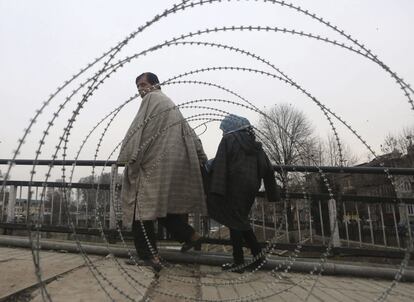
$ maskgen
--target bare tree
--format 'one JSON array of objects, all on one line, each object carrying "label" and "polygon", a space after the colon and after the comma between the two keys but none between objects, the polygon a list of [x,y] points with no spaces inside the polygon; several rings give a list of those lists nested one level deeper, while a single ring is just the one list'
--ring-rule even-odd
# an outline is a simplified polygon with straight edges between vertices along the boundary
[{"label": "bare tree", "polygon": [[381,151],[385,154],[393,152],[394,150],[398,150],[398,141],[396,137],[389,133],[388,133],[385,138],[383,144],[380,145],[381,149]]},{"label": "bare tree", "polygon": [[350,166],[355,165],[358,161],[358,156],[352,153],[352,151],[348,144],[342,141],[339,141],[339,144],[334,134],[329,134],[326,140],[319,140],[318,144],[316,160],[318,164],[322,165],[335,166],[339,166],[341,165],[346,166]]},{"label": "bare tree", "polygon": [[408,127],[404,127],[401,132],[395,135],[390,133],[387,134],[384,140],[383,144],[380,145],[381,151],[386,154],[393,152],[398,152],[402,154],[406,154],[408,150],[412,145],[412,141],[414,138],[414,125]]},{"label": "bare tree", "polygon": [[[265,112],[268,117],[263,117],[259,120],[258,127],[258,135],[263,142],[263,146],[269,157],[272,162],[277,165],[291,165],[312,164],[313,160],[312,156],[316,153],[316,141],[313,134],[314,131],[312,125],[303,112],[297,109],[290,104],[284,103],[274,106]],[[299,173],[289,173],[286,171],[276,173],[276,178],[281,182],[283,189],[289,188],[294,190],[300,187],[304,180]],[[291,230],[294,226],[293,221],[294,205],[285,203],[287,222]]]},{"label": "bare tree", "polygon": [[[303,112],[286,103],[275,105],[275,106],[264,112],[270,117],[262,117],[259,121],[258,128],[263,135],[261,137],[264,147],[272,162],[279,165],[309,164],[309,154],[314,154],[316,149],[316,141],[313,135],[313,127]],[[276,176],[286,188],[288,181],[288,172],[283,172]]]}]

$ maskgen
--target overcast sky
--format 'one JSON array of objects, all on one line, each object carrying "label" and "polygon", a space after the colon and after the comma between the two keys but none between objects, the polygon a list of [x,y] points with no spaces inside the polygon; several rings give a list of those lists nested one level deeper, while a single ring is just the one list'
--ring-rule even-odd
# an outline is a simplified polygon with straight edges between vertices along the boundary
[{"label": "overcast sky", "polygon": [[[28,126],[29,120],[55,90],[72,76],[138,28],[177,2],[164,0],[150,1],[22,1],[0,0],[0,99],[1,105],[0,158],[11,158],[24,129]],[[185,40],[221,43],[246,50],[269,61],[351,125],[376,152],[387,133],[397,133],[402,127],[413,125],[414,113],[402,91],[389,74],[376,64],[362,56],[332,45],[300,36],[278,32],[235,31],[205,34]],[[291,2],[329,21],[365,45],[381,60],[408,83],[414,83],[414,33],[414,0],[389,1],[381,0],[328,0],[296,1]],[[131,61],[105,81],[82,109],[69,138],[68,160],[74,158],[86,136],[102,118],[136,93],[134,79],[140,72],[151,71],[157,73],[162,81],[182,73],[201,68],[227,66],[252,68],[274,73],[270,67],[242,54],[222,49],[186,45],[159,49]],[[248,25],[277,27],[312,33],[351,45],[346,39],[310,17],[289,8],[261,1],[232,1],[204,5],[180,11],[160,20],[133,39],[115,58],[115,62],[183,34],[208,28]],[[284,83],[266,76],[240,71],[213,71],[185,77],[185,79],[211,82],[232,90],[250,101],[261,109],[286,101],[304,112],[312,122],[317,136],[326,137],[329,132],[329,124],[320,110],[310,99]],[[34,158],[36,148],[46,126],[67,96],[100,67],[101,63],[56,96],[46,108],[31,131],[18,158]],[[116,159],[117,151],[111,156],[115,146],[121,141],[140,104],[139,98],[124,107],[107,131],[97,155],[97,159]],[[216,88],[185,84],[166,85],[163,89],[177,104],[197,99],[214,98],[239,101],[235,96]],[[75,96],[59,115],[45,142],[40,158],[50,159],[68,119],[82,96],[82,92]],[[217,123],[210,123],[208,131],[200,137],[210,158],[214,156],[220,137]],[[341,138],[364,160],[368,151],[352,134],[335,120]],[[90,137],[78,159],[93,159],[99,138],[108,122],[104,122]],[[259,115],[239,106],[204,104],[248,117],[255,124]],[[187,117],[201,110],[182,110]],[[21,172],[14,172],[15,179]]]}]

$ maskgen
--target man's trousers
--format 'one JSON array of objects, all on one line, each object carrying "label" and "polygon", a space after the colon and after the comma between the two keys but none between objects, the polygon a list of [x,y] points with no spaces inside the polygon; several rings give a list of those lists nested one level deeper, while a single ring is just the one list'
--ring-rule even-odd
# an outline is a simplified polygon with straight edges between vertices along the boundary
[{"label": "man's trousers", "polygon": [[[154,220],[134,220],[132,226],[132,231],[135,247],[139,258],[144,260],[152,258],[153,253],[157,253],[156,237],[154,227]],[[157,219],[159,225],[164,226],[174,239],[180,242],[190,242],[191,238],[195,231],[189,224],[185,222],[181,214],[167,214],[167,216],[162,218]],[[148,240],[151,246],[148,246]]]}]

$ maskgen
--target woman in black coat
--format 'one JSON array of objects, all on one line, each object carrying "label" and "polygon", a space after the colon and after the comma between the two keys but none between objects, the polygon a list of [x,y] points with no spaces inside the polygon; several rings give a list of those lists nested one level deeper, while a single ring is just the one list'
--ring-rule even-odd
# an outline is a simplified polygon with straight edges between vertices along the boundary
[{"label": "woman in black coat", "polygon": [[[273,168],[260,143],[256,141],[254,131],[247,119],[232,114],[225,117],[219,126],[223,131],[223,136],[211,167],[207,204],[209,216],[230,229],[230,236],[233,247],[233,257],[234,263],[224,265],[223,269],[231,269],[244,264],[243,245],[243,239],[255,257],[261,253],[261,248],[250,224],[248,216],[263,178],[268,199],[273,202],[280,200],[280,195],[275,181]],[[254,262],[251,268],[253,269],[265,261],[265,257],[260,257],[258,261]],[[243,272],[243,269],[236,269],[237,272]]]}]

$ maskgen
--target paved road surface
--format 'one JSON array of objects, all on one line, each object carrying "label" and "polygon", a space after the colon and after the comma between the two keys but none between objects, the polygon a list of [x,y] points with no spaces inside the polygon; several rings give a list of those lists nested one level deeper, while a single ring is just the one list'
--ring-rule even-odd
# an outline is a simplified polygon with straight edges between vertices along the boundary
[{"label": "paved road surface", "polygon": [[[90,270],[81,255],[50,251],[41,251],[42,276],[47,282],[47,290],[53,301],[111,301],[102,288],[116,301],[194,301],[200,300],[215,301],[304,301],[309,294],[309,301],[375,301],[390,285],[391,281],[344,277],[323,276],[319,277],[303,274],[289,273],[284,276],[273,276],[268,272],[263,271],[253,274],[222,273],[217,267],[194,265],[174,265],[164,270],[157,276],[148,268],[125,265],[123,259],[117,259],[118,263],[109,257],[89,256],[97,270]],[[0,301],[44,301],[37,285],[31,251],[27,249],[0,247]],[[414,283],[399,283],[386,301],[413,301],[414,293]],[[14,293],[19,295],[9,296]]]}]

